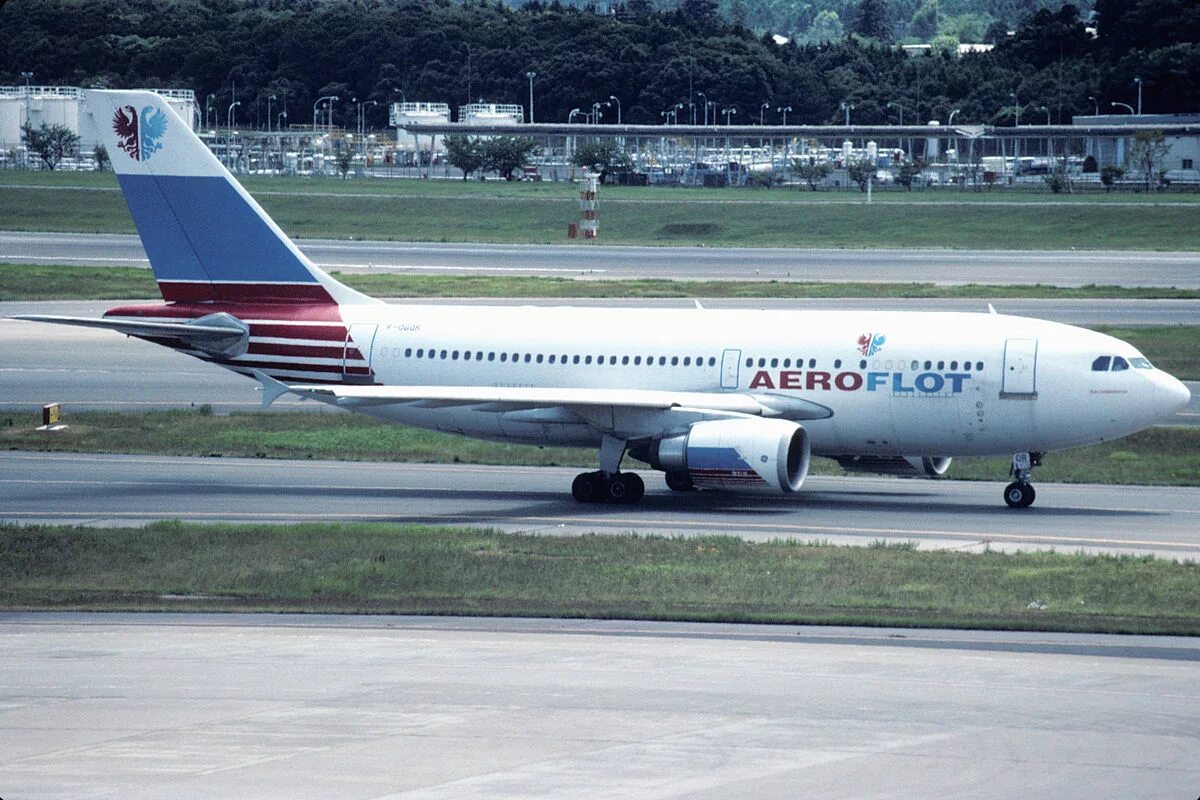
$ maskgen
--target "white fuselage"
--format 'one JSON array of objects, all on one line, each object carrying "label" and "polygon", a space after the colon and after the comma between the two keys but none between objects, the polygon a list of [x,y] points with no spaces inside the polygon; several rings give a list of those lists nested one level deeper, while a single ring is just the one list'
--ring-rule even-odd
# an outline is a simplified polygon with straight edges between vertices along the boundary
[{"label": "white fuselage", "polygon": [[[806,400],[830,410],[824,418],[803,420],[816,455],[975,455],[1063,449],[1117,438],[1152,424],[1178,396],[1178,381],[1154,368],[1094,371],[1095,358],[1106,355],[1141,360],[1135,348],[1115,338],[1063,324],[997,314],[810,311],[755,311],[392,305],[344,305],[341,309],[353,340],[381,385],[613,388],[782,395]],[[477,437],[544,444],[595,445],[600,439],[593,427],[583,423],[526,421],[510,410],[430,404],[382,406],[357,410],[390,421]]]}]

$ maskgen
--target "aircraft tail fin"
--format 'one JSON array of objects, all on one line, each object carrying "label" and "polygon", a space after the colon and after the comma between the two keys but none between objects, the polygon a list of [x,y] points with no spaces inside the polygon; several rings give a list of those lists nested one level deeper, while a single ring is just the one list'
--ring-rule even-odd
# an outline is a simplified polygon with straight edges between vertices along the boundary
[{"label": "aircraft tail fin", "polygon": [[88,90],[85,97],[97,131],[108,152],[164,299],[178,302],[285,303],[359,303],[376,301],[338,282],[311,262],[235,179],[161,95],[146,91]]}]

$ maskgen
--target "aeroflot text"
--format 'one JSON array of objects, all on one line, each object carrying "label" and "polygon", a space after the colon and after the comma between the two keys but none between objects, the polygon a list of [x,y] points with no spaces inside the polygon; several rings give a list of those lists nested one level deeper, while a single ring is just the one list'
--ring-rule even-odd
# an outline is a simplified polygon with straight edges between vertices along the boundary
[{"label": "aeroflot text", "polygon": [[749,385],[749,389],[780,389],[838,391],[890,391],[895,394],[921,393],[926,394],[936,394],[946,392],[957,394],[962,392],[964,383],[972,377],[969,373],[949,373],[921,372],[912,376],[901,372],[848,372],[831,373],[822,371],[782,370],[774,376],[769,371],[759,370],[754,375]]}]

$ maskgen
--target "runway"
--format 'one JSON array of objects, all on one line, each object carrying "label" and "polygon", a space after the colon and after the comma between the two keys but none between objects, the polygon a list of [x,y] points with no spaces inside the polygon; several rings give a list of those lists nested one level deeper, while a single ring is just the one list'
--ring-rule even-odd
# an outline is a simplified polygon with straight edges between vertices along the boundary
[{"label": "runway", "polygon": [[[1007,285],[1038,284],[1061,286],[1110,285],[1200,288],[1200,255],[1188,252],[873,250],[606,246],[602,245],[518,245],[421,243],[300,239],[296,244],[322,268],[343,271],[384,271],[420,274],[488,275],[520,275],[598,279],[739,280],[972,283]],[[92,266],[148,266],[140,241],[135,235],[0,232],[0,262],[72,264]]]},{"label": "runway", "polygon": [[564,535],[640,533],[671,535],[733,535],[752,540],[789,539],[863,545],[878,541],[917,543],[921,548],[1043,550],[1152,554],[1173,558],[1200,558],[1200,488],[1118,486],[1039,484],[1037,505],[1027,511],[1008,510],[1001,501],[1002,482],[939,481],[866,477],[811,477],[795,496],[740,496],[721,493],[674,493],[667,490],[659,473],[643,472],[648,491],[643,501],[635,506],[580,505],[568,493],[576,469],[455,465],[36,453],[0,451],[0,520],[27,523],[66,523],[96,525],[138,525],[158,519],[234,522],[370,521],[489,527],[503,530]]},{"label": "runway", "polygon": [[839,798],[1194,797],[1200,778],[1195,754],[1200,746],[1200,647],[1196,639],[629,622],[246,615],[8,614],[0,614],[0,783],[5,797],[148,798],[478,798],[739,798],[750,799]]},{"label": "runway", "polygon": [[[211,405],[218,413],[259,408],[260,396],[254,382],[158,346],[105,331],[16,321],[5,318],[17,314],[49,314],[95,317],[124,301],[60,301],[52,302],[0,302],[0,410],[35,410],[47,402],[59,402],[74,410],[147,410]],[[1179,324],[1200,325],[1200,301],[1140,300],[995,300],[991,302],[1004,312],[1072,323],[1100,323],[1112,325],[1146,325]],[[707,308],[876,308],[922,310],[983,310],[985,300],[838,300],[706,300]],[[688,307],[694,302],[686,299],[642,299],[634,300],[570,300],[571,304]],[[1191,384],[1194,402],[1174,419],[1175,424],[1200,424],[1200,384]],[[284,397],[271,407],[284,410],[329,411],[328,407]],[[562,300],[488,300],[492,304],[563,304]],[[450,305],[473,301],[458,300],[422,300]]]}]

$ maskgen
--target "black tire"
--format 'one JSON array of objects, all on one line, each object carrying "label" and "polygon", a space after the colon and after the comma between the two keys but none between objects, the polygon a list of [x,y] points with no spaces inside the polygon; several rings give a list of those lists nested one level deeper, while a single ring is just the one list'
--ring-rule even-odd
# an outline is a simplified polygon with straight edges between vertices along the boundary
[{"label": "black tire", "polygon": [[635,473],[622,473],[617,476],[625,483],[625,494],[623,498],[617,502],[625,504],[633,504],[639,502],[643,497],[645,493],[645,484],[641,477]]},{"label": "black tire", "polygon": [[1008,485],[1004,491],[1004,499],[1007,505],[1011,508],[1025,508],[1030,506],[1034,501],[1036,494],[1033,486],[1027,482],[1017,481]]},{"label": "black tire", "polygon": [[618,473],[610,476],[604,483],[603,492],[603,498],[607,501],[619,504],[628,504],[636,502],[644,492],[644,484],[638,475],[631,473]]},{"label": "black tire", "polygon": [[592,503],[599,502],[602,498],[603,482],[600,473],[591,472],[578,474],[572,483],[572,494],[575,500],[582,503]]},{"label": "black tire", "polygon": [[665,477],[666,483],[669,489],[680,492],[691,491],[696,489],[688,474],[684,472],[666,472]]}]

